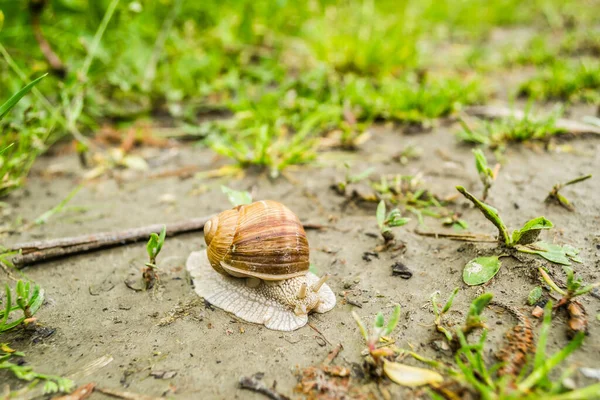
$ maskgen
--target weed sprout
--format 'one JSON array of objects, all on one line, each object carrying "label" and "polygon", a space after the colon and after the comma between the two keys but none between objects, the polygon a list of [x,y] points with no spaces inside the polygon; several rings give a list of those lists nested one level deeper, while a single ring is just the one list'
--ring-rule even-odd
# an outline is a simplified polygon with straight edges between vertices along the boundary
[{"label": "weed sprout", "polygon": [[143,272],[143,278],[145,285],[146,289],[152,289],[159,278],[157,271],[156,259],[162,248],[165,240],[166,234],[166,226],[163,226],[162,230],[160,234],[152,233],[150,237],[146,247],[149,258],[149,262],[145,263],[146,268]]},{"label": "weed sprout", "polygon": [[392,227],[396,227],[403,226],[411,220],[408,218],[402,218],[400,211],[396,208],[392,210],[386,215],[386,208],[385,201],[381,200],[378,205],[376,213],[377,222],[382,236],[384,239],[386,244],[394,241],[395,237],[391,229]]}]

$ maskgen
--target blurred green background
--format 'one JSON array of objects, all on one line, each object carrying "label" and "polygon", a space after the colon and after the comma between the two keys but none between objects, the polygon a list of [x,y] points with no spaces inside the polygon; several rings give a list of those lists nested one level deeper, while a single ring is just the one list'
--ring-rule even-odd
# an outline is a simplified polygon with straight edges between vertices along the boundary
[{"label": "blurred green background", "polygon": [[[558,101],[566,104],[599,103],[600,75],[600,37],[598,27],[600,1],[588,0],[436,0],[348,0],[344,1],[176,0],[141,1],[115,0],[0,0],[2,26],[0,32],[0,103],[42,73],[51,72],[0,124],[0,151],[13,143],[0,157],[0,196],[19,186],[36,156],[60,139],[73,136],[85,152],[90,138],[103,123],[121,127],[141,119],[156,124],[180,127],[217,152],[243,165],[267,166],[275,174],[287,165],[309,162],[318,150],[318,138],[339,130],[341,147],[355,148],[364,130],[375,121],[424,124],[459,111],[465,105],[484,102],[497,94],[494,84],[508,71],[524,70],[523,80],[508,90],[508,97],[519,96],[534,101]],[[230,113],[233,118],[205,121],[203,115]]]}]

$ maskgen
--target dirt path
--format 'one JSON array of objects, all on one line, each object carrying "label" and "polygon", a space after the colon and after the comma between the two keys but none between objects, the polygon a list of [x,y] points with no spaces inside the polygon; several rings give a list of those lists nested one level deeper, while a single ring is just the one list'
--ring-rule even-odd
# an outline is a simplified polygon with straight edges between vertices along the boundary
[{"label": "dirt path", "polygon": [[[273,199],[283,202],[306,221],[331,225],[336,229],[308,232],[312,261],[319,271],[332,273],[330,285],[339,298],[334,311],[309,318],[322,336],[308,326],[289,334],[239,322],[220,310],[207,308],[193,293],[183,265],[188,253],[205,246],[201,233],[168,238],[159,259],[164,290],[154,294],[132,292],[122,281],[138,274],[147,254],[142,243],[51,262],[24,269],[25,274],[46,289],[47,300],[37,316],[44,325],[57,330],[49,337],[35,340],[19,334],[11,338],[13,345],[26,353],[28,361],[40,371],[67,375],[103,355],[111,355],[115,361],[79,383],[94,381],[103,386],[160,396],[174,386],[177,398],[263,398],[237,388],[238,377],[264,371],[268,386],[276,379],[278,391],[293,396],[295,368],[320,363],[337,342],[345,347],[337,361],[350,367],[361,360],[362,341],[349,311],[354,310],[369,321],[380,310],[389,315],[395,302],[402,305],[401,323],[393,336],[400,347],[414,346],[417,352],[436,358],[445,357],[431,348],[429,341],[439,338],[433,333],[429,296],[438,289],[445,298],[455,286],[462,287],[454,306],[456,316],[462,318],[478,289],[464,286],[460,273],[465,262],[492,246],[426,238],[415,234],[416,218],[395,232],[408,248],[393,260],[390,252],[366,262],[362,253],[373,250],[381,241],[367,234],[376,233],[375,204],[364,207],[351,204],[342,208],[344,200],[328,187],[343,174],[341,159],[351,159],[353,172],[375,166],[374,176],[384,173],[414,174],[421,171],[430,190],[443,196],[454,194],[457,183],[478,194],[481,190],[468,147],[458,145],[452,133],[455,127],[443,123],[429,133],[405,134],[387,127],[372,128],[373,137],[358,154],[325,153],[316,165],[289,170],[286,175],[296,182],[283,178],[272,182],[263,175],[248,174],[242,181],[230,182],[175,178],[141,179],[125,174],[120,179],[106,178],[85,185],[68,206],[84,207],[79,213],[70,211],[24,233],[1,239],[6,244],[168,222],[219,212],[228,204],[218,185],[223,182],[236,189],[255,190],[256,199]],[[574,268],[587,282],[600,280],[600,176],[564,191],[578,208],[573,214],[559,207],[545,205],[542,200],[555,183],[600,170],[600,139],[587,138],[569,142],[570,152],[543,152],[521,146],[511,148],[488,201],[501,211],[507,226],[515,228],[534,216],[545,215],[556,227],[544,236],[546,241],[571,244],[581,249],[582,264]],[[74,155],[40,158],[25,189],[8,198],[15,214],[30,219],[53,207],[73,189],[79,169]],[[496,278],[485,288],[499,300],[521,308],[536,279],[535,266],[547,263],[538,260],[525,264],[508,258]],[[600,311],[600,301],[588,295],[582,301],[591,317],[590,334],[583,346],[570,360],[579,366],[598,367],[600,324],[595,315]],[[205,170],[222,164],[207,150],[180,146],[175,157],[155,171],[193,164]],[[493,227],[460,198],[457,206],[473,232],[495,233]],[[514,323],[511,317],[488,310],[493,347],[500,345],[504,331]],[[423,149],[422,157],[403,166],[391,160],[393,155],[410,143]],[[552,352],[566,343],[564,320],[559,318],[554,321],[550,345]],[[415,274],[408,281],[391,275],[391,265],[398,259]],[[154,379],[150,371],[177,371],[172,379]],[[170,322],[165,317],[182,304],[186,311]],[[427,227],[444,231],[439,220],[426,218]],[[395,399],[409,394],[397,386],[389,386]],[[343,303],[343,291],[363,308]],[[65,171],[60,175],[46,176],[52,168]],[[0,371],[0,381],[17,382]],[[376,387],[368,387],[377,396]]]}]

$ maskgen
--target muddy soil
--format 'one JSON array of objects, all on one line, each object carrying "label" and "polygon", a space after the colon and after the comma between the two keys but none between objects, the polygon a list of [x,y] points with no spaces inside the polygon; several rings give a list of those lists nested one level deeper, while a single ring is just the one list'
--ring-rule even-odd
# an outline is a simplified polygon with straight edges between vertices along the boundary
[{"label": "muddy soil", "polygon": [[[458,125],[445,120],[428,132],[406,133],[391,126],[374,126],[371,139],[357,153],[324,152],[314,165],[290,169],[276,181],[261,173],[248,172],[243,179],[145,178],[128,171],[86,183],[69,205],[69,209],[43,225],[2,238],[4,246],[34,239],[46,239],[168,222],[217,213],[230,206],[219,184],[254,192],[254,198],[282,201],[306,222],[325,224],[329,229],[308,231],[312,262],[320,273],[331,272],[330,286],[338,296],[338,305],[329,313],[310,316],[310,325],[290,333],[273,331],[237,320],[223,311],[209,307],[196,296],[183,266],[188,253],[205,247],[201,232],[168,238],[158,261],[161,271],[161,289],[152,293],[131,291],[123,282],[138,275],[147,255],[143,242],[26,267],[22,272],[46,289],[46,302],[37,315],[41,324],[54,332],[47,337],[18,332],[7,338],[13,346],[25,352],[27,361],[39,371],[63,375],[72,374],[102,356],[112,356],[112,362],[76,383],[97,382],[99,386],[153,395],[185,399],[256,399],[264,397],[238,388],[239,377],[262,372],[268,386],[276,382],[279,391],[297,399],[295,370],[320,363],[338,342],[345,347],[335,362],[356,370],[361,361],[362,340],[350,312],[354,310],[370,323],[378,310],[389,316],[395,303],[402,305],[401,323],[392,336],[397,345],[437,359],[452,359],[432,348],[431,341],[442,338],[433,329],[429,296],[439,290],[444,298],[457,286],[461,288],[451,315],[459,321],[464,318],[469,302],[483,290],[492,292],[497,300],[529,312],[525,298],[537,282],[536,267],[546,265],[561,278],[560,267],[534,257],[505,258],[499,274],[484,288],[466,286],[461,279],[462,266],[474,256],[491,253],[494,244],[474,244],[419,236],[413,231],[419,226],[415,217],[407,226],[395,229],[398,238],[406,244],[406,252],[383,252],[367,261],[362,256],[381,244],[374,216],[376,204],[354,204],[330,190],[330,185],[344,176],[343,161],[350,161],[354,173],[374,166],[373,178],[385,173],[409,175],[421,173],[428,189],[442,197],[456,193],[454,186],[459,184],[479,195],[481,190],[469,147],[458,144],[454,134]],[[529,146],[511,146],[505,154],[505,161],[489,198],[512,230],[535,216],[547,216],[556,227],[542,236],[547,241],[579,247],[583,263],[573,267],[587,283],[600,280],[600,177],[566,189],[563,193],[575,203],[576,213],[542,201],[555,183],[600,170],[600,137],[574,139],[551,151]],[[14,217],[30,220],[56,205],[77,185],[81,172],[75,154],[45,157],[38,161],[25,188],[7,198]],[[152,173],[193,165],[204,171],[227,164],[207,149],[184,145],[170,150],[145,149],[161,160]],[[599,367],[600,343],[600,300],[591,296],[581,299],[590,317],[590,333],[583,346],[568,361],[578,367]],[[486,311],[490,333],[490,357],[503,344],[503,333],[515,323],[514,317],[494,307]],[[494,234],[494,228],[461,197],[454,207],[469,224],[469,231]],[[554,319],[549,347],[552,353],[567,343],[564,314]],[[422,148],[422,158],[400,165],[391,158],[410,144]],[[399,260],[414,273],[409,280],[391,275],[391,265]],[[389,384],[393,398],[417,397],[417,392]],[[452,232],[433,217],[424,219],[429,230]],[[0,380],[18,388],[19,383],[0,370]],[[380,398],[377,386],[368,383],[363,390]],[[574,376],[576,386],[587,382],[578,371]],[[105,398],[96,392],[91,399]],[[356,305],[347,304],[344,294]]]}]

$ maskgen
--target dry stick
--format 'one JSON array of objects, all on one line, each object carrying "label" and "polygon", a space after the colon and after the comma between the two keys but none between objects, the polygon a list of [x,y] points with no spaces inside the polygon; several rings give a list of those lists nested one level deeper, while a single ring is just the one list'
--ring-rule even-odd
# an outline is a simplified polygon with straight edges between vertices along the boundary
[{"label": "dry stick", "polygon": [[[31,264],[59,257],[86,252],[98,249],[122,245],[135,242],[141,240],[146,240],[151,233],[159,233],[165,224],[155,224],[147,226],[114,232],[105,232],[94,234],[16,244],[8,251],[16,251],[21,250],[21,254],[13,257],[11,261],[19,268]],[[170,224],[166,224],[167,235],[172,236],[178,234],[195,231],[202,230],[205,224],[212,216],[193,218],[186,221]]]},{"label": "dry stick", "polygon": [[[509,118],[513,118],[517,120],[522,120],[527,117],[526,113],[521,110],[514,110],[510,108],[499,106],[474,106],[467,109],[467,113],[478,117],[496,119]],[[555,127],[566,131],[574,135],[591,134],[600,134],[600,127],[589,124],[562,118],[558,118],[555,122]]]},{"label": "dry stick", "polygon": [[[162,227],[166,225],[167,236],[173,236],[179,234],[203,230],[204,225],[212,216],[193,218],[185,221],[169,224],[157,224],[114,232],[104,232],[95,234],[15,244],[6,251],[22,251],[19,255],[12,257],[11,262],[19,268],[35,263],[52,259],[91,251],[99,249],[123,245],[146,239],[153,233],[161,233]],[[305,229],[324,229],[323,225],[307,223],[303,225]]]},{"label": "dry stick", "polygon": [[326,358],[322,363],[322,365],[327,366],[331,364],[331,363],[337,356],[343,348],[343,346],[340,342],[333,350],[331,350]]},{"label": "dry stick", "polygon": [[455,233],[433,232],[426,232],[415,230],[414,232],[419,235],[428,237],[441,238],[447,238],[452,240],[474,242],[498,242],[497,238],[491,235],[475,233]]},{"label": "dry stick", "polygon": [[248,377],[240,377],[239,383],[241,388],[251,390],[264,395],[268,397],[273,400],[289,400],[289,397],[285,396],[270,388],[265,385],[261,380],[261,374],[255,374],[254,376]]},{"label": "dry stick", "polygon": [[133,392],[120,391],[112,389],[105,388],[95,387],[94,391],[96,391],[112,397],[128,400],[154,400],[163,399],[160,397],[155,397],[142,394],[133,393]]}]

